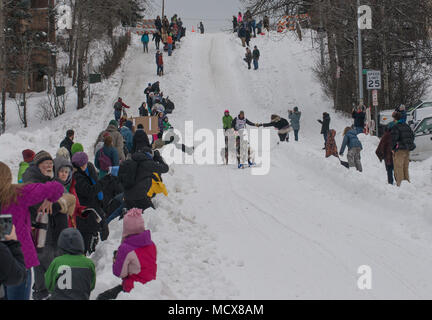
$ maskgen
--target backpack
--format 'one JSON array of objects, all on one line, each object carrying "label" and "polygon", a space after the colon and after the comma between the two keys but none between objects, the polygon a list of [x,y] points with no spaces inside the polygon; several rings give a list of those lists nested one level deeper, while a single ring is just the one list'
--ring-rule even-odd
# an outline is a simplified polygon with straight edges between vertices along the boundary
[{"label": "backpack", "polygon": [[163,182],[161,177],[160,177],[158,173],[153,173],[152,176],[152,184],[147,194],[147,195],[149,198],[153,198],[157,194],[162,193],[166,196],[168,196],[168,193],[166,187]]},{"label": "backpack", "polygon": [[121,164],[119,169],[118,176],[120,182],[125,189],[129,189],[133,187],[135,184],[136,176],[136,172],[138,167],[138,163],[132,160],[126,160]]},{"label": "backpack", "polygon": [[99,156],[98,158],[99,162],[100,170],[105,171],[107,172],[112,165],[111,159],[104,153],[103,148],[99,150]]}]

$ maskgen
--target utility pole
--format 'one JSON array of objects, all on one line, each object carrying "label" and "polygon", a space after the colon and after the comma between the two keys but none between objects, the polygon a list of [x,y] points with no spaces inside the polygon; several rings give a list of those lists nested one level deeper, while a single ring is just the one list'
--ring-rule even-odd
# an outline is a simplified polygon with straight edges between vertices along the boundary
[{"label": "utility pole", "polygon": [[320,0],[319,5],[319,12],[320,20],[319,33],[320,43],[321,61],[321,66],[324,66],[325,61],[324,60],[324,31],[323,22],[323,18],[322,13],[323,15],[322,4],[322,0]]},{"label": "utility pole", "polygon": [[5,115],[6,93],[6,74],[7,70],[6,65],[6,41],[4,29],[6,17],[4,0],[0,0],[0,63],[1,77],[0,81],[1,85],[1,100],[0,123],[0,134],[5,133]]},{"label": "utility pole", "polygon": [[165,0],[162,0],[162,17],[161,17],[163,20],[165,9]]},{"label": "utility pole", "polygon": [[[360,21],[360,14],[358,9],[357,11],[357,15],[358,37],[358,74],[359,80],[358,78],[359,84],[359,105],[363,105],[364,98],[363,79],[363,63],[362,58],[363,60],[362,53],[362,39],[361,30],[358,22]],[[357,0],[357,9],[360,7],[360,0]]]}]

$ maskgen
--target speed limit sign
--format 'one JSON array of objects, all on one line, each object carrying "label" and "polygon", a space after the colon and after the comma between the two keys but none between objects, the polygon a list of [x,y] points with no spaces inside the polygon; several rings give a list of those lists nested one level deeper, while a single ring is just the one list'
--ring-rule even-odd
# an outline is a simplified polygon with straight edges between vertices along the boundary
[{"label": "speed limit sign", "polygon": [[368,90],[372,90],[381,89],[381,71],[372,70],[368,70],[367,73],[367,88]]}]

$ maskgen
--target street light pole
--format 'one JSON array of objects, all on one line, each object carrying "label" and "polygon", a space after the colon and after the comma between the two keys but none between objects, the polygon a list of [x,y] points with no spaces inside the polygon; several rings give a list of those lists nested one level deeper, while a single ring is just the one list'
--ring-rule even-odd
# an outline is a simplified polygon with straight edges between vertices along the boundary
[{"label": "street light pole", "polygon": [[162,20],[164,16],[165,6],[165,0],[162,0]]},{"label": "street light pole", "polygon": [[[358,25],[358,71],[359,91],[359,105],[363,105],[364,98],[363,79],[363,63],[362,58],[363,60],[362,53],[362,40],[361,29],[359,25],[360,18],[360,14],[358,9],[357,11],[358,19],[357,27]],[[357,10],[360,6],[360,0],[357,0]]]}]

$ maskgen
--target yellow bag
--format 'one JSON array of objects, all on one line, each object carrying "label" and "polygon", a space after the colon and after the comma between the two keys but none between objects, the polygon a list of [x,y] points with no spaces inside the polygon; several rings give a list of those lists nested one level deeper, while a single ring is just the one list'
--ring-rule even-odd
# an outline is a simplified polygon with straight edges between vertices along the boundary
[{"label": "yellow bag", "polygon": [[168,193],[166,187],[162,181],[158,173],[153,173],[152,181],[152,185],[147,194],[147,195],[149,198],[153,198],[156,194],[162,193],[166,196],[168,196]]}]

